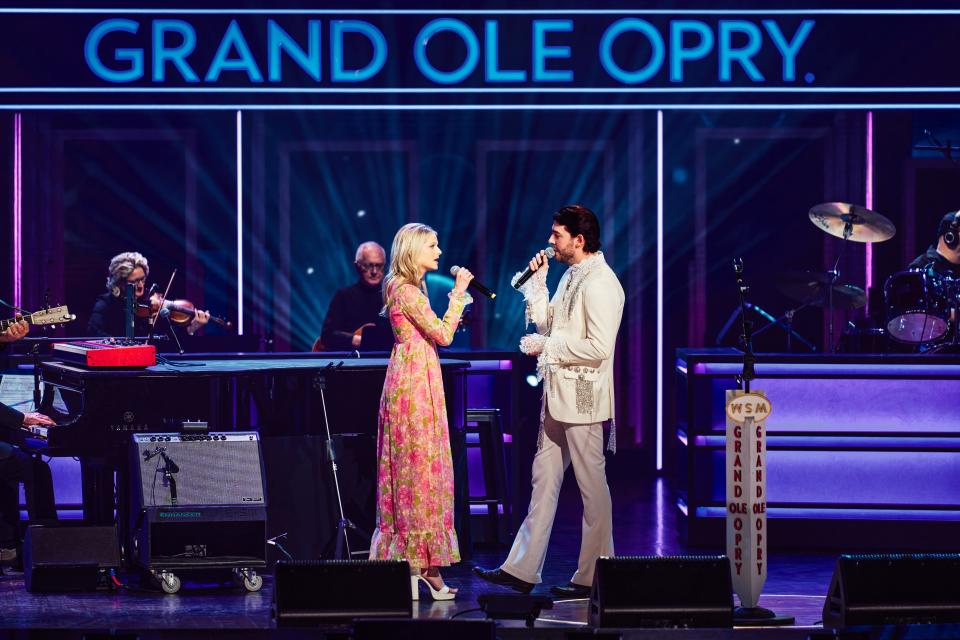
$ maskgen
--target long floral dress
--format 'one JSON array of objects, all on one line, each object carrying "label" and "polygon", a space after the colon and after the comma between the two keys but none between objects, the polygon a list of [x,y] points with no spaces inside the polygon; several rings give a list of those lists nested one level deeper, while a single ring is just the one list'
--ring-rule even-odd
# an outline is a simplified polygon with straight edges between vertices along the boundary
[{"label": "long floral dress", "polygon": [[387,311],[396,341],[392,350],[380,403],[378,423],[378,461],[377,524],[371,543],[370,559],[406,559],[412,567],[446,566],[460,561],[458,542],[453,525],[454,485],[442,375],[436,345],[450,345],[464,308],[471,301],[467,294],[451,291],[448,309],[441,320],[431,309],[426,295],[414,285],[403,284],[388,292]]}]

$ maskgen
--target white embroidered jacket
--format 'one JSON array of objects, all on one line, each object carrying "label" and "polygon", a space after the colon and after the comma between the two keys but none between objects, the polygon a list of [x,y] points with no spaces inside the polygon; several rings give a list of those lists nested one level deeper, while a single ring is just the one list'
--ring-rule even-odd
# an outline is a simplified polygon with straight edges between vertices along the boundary
[{"label": "white embroidered jacket", "polygon": [[546,398],[551,416],[561,422],[577,424],[595,423],[613,419],[615,406],[613,369],[616,338],[621,321],[625,298],[623,289],[612,269],[607,264],[601,251],[565,271],[551,300],[546,285],[546,269],[539,270],[521,289],[526,301],[527,320],[536,323],[537,333],[547,336],[538,363],[538,369],[544,380]]}]

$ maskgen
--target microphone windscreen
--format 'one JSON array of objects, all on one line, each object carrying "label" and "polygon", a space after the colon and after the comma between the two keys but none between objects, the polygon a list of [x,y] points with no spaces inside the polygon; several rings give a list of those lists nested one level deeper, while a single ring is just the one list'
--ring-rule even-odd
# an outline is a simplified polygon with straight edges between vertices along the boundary
[{"label": "microphone windscreen", "polygon": [[555,254],[555,250],[553,246],[548,246],[544,251],[547,258],[553,258]]},{"label": "microphone windscreen", "polygon": [[459,271],[461,267],[457,265],[455,265],[450,268],[450,273],[452,276],[456,276]]}]

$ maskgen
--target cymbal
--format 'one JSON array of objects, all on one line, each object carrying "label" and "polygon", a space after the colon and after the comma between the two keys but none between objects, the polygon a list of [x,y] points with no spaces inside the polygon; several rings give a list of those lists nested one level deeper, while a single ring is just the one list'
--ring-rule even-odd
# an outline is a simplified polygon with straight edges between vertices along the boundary
[{"label": "cymbal", "polygon": [[881,242],[892,238],[896,232],[896,228],[892,222],[881,214],[857,205],[839,202],[829,202],[819,204],[810,209],[808,216],[813,223],[827,233],[836,237],[849,239],[858,242]]},{"label": "cymbal", "polygon": [[[782,273],[777,278],[777,287],[786,296],[796,301],[814,306],[828,306],[828,288],[832,275],[827,272],[801,270]],[[867,299],[863,289],[849,284],[833,283],[833,307],[838,310],[853,310],[865,306]]]}]

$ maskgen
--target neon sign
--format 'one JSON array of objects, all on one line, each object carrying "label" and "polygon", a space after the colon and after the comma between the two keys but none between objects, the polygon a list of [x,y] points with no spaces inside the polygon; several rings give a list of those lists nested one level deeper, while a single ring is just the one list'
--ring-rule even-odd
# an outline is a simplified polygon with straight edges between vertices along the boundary
[{"label": "neon sign", "polygon": [[[737,79],[753,83],[797,81],[797,59],[817,23],[813,19],[802,19],[796,28],[786,28],[774,19],[722,19],[712,23],[693,19],[668,20],[662,27],[642,18],[628,17],[612,20],[598,33],[594,27],[580,39],[575,19],[533,18],[513,27],[529,30],[528,40],[502,39],[502,20],[489,18],[476,25],[454,17],[435,18],[422,24],[411,38],[388,39],[381,25],[365,19],[310,19],[300,23],[296,33],[273,18],[231,19],[224,29],[215,30],[208,24],[167,17],[141,21],[128,18],[108,18],[97,23],[86,35],[83,50],[87,67],[96,79],[110,83],[217,83],[226,78],[251,84],[297,82],[357,84],[377,79],[392,56],[400,58],[399,67],[416,69],[417,79],[438,86],[460,85],[469,80],[489,84],[545,83],[568,84],[576,82],[576,70],[600,69],[605,79],[621,85],[641,85],[663,76],[671,83],[684,83],[692,65],[715,69],[714,82],[729,83]],[[431,51],[433,41],[440,38],[464,53],[453,63]],[[507,68],[501,63],[504,49],[526,48],[513,57],[528,60],[526,66]],[[348,44],[370,50],[365,60],[348,64],[345,54]],[[200,41],[217,43],[207,55],[197,49]],[[640,63],[627,61],[639,50],[643,51]],[[259,50],[251,42],[263,44]]]}]

